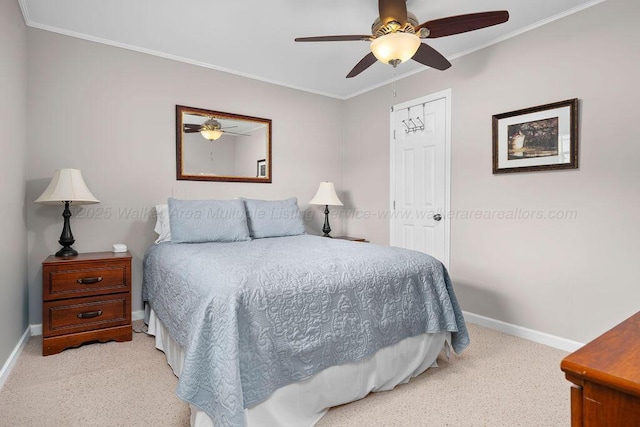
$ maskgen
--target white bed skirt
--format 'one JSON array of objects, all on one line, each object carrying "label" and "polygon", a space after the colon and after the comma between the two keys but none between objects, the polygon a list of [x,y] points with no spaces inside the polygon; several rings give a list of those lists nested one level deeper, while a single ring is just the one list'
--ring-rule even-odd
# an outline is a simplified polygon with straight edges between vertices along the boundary
[{"label": "white bed skirt", "polygon": [[[369,392],[390,390],[436,365],[437,356],[443,349],[448,350],[450,339],[449,331],[435,334],[425,334],[405,339],[395,345],[381,349],[370,358],[357,362],[328,368],[306,380],[288,385],[277,390],[266,400],[255,406],[245,410],[248,427],[287,426],[297,427],[312,426],[332,407],[364,398]],[[169,335],[165,327],[152,310],[148,310],[148,333],[155,336],[155,347],[164,352],[175,375],[179,377],[183,366],[184,351]],[[214,427],[213,421],[203,411],[191,404],[191,427]]]}]

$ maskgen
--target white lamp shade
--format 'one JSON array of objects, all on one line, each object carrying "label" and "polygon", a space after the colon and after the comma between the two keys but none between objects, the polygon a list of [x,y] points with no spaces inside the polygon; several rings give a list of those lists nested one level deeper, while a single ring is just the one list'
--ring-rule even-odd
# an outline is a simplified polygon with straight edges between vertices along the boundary
[{"label": "white lamp shade", "polygon": [[77,169],[57,169],[52,179],[48,186],[42,194],[35,202],[41,204],[57,204],[68,201],[77,204],[92,204],[100,202],[95,198],[86,185],[82,177],[81,171]]},{"label": "white lamp shade", "polygon": [[325,205],[342,206],[343,204],[337,196],[333,182],[321,182],[316,194],[309,203],[313,205]]},{"label": "white lamp shade", "polygon": [[378,37],[371,42],[370,49],[378,60],[386,64],[394,60],[400,60],[400,62],[404,62],[412,58],[420,46],[421,41],[415,34],[399,32],[395,32]]}]

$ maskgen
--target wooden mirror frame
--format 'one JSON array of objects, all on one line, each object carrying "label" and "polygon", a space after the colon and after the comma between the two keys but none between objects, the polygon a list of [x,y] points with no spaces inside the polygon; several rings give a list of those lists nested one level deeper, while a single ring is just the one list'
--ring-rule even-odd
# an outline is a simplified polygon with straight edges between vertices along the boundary
[{"label": "wooden mirror frame", "polygon": [[[271,148],[272,136],[271,120],[267,119],[236,114],[215,111],[198,108],[176,105],[176,180],[211,181],[237,182],[272,183],[272,161]],[[266,176],[262,177],[256,176],[232,176],[205,174],[191,174],[184,171],[183,164],[183,154],[184,146],[183,142],[184,130],[184,114],[200,115],[205,117],[209,117],[226,120],[231,120],[253,122],[266,125],[266,158],[261,160],[266,160]]]}]

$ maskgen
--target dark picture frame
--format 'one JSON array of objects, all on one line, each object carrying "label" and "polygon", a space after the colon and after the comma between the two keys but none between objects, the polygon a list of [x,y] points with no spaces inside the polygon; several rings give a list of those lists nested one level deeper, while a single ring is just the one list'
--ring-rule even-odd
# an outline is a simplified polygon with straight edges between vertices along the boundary
[{"label": "dark picture frame", "polygon": [[257,175],[255,175],[259,178],[266,177],[267,171],[267,166],[266,159],[260,159],[262,160],[257,160]]},{"label": "dark picture frame", "polygon": [[492,117],[493,149],[493,174],[568,169],[578,169],[578,98],[567,100],[495,115]]}]

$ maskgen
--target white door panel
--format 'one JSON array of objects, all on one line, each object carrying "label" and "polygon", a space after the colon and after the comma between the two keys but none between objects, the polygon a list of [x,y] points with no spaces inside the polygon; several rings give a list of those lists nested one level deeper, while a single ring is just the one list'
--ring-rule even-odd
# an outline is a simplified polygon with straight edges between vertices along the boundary
[{"label": "white door panel", "polygon": [[[449,157],[448,153],[450,136],[449,114],[450,90],[445,92],[395,106],[392,113],[391,168],[392,172],[391,181],[392,211],[391,220],[391,245],[425,252],[437,258],[447,265],[449,260],[449,226],[445,212],[448,208],[449,198]],[[441,220],[434,220],[435,214],[440,214]]]}]

